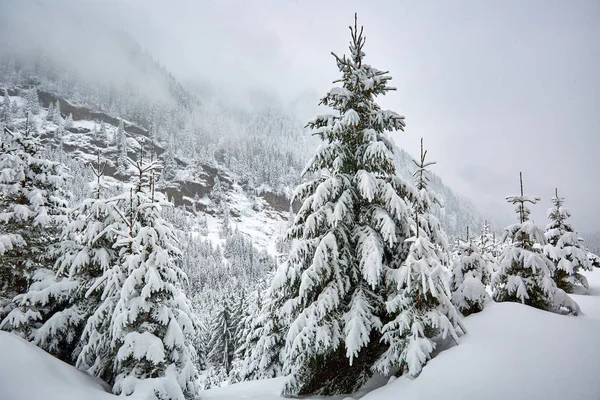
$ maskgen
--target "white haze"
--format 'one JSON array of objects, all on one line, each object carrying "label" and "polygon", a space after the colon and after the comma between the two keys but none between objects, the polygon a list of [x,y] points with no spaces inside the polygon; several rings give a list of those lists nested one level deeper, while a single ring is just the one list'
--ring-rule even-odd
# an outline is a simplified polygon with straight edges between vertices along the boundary
[{"label": "white haze", "polygon": [[[18,46],[21,51],[36,51],[36,46],[47,46],[66,62],[89,68],[105,79],[133,79],[124,57],[105,37],[120,29],[130,35],[185,84],[240,106],[257,107],[276,104],[296,110],[304,119],[310,116],[320,96],[327,92],[338,73],[330,51],[345,53],[349,36],[347,28],[356,10],[367,34],[366,59],[377,68],[389,70],[398,89],[382,99],[382,105],[407,116],[407,132],[395,135],[397,144],[416,155],[421,135],[432,157],[439,162],[433,170],[460,193],[473,200],[484,214],[495,213],[505,215],[513,212],[504,197],[518,192],[518,172],[524,172],[526,194],[542,196],[542,202],[532,208],[535,221],[545,225],[545,211],[556,186],[573,212],[573,223],[580,232],[593,231],[600,228],[600,134],[600,3],[594,0],[569,2],[532,0],[527,2],[435,1],[416,2],[378,1],[191,1],[94,0],[18,1],[0,0],[1,46]],[[6,33],[6,20],[18,23],[19,29]]]}]

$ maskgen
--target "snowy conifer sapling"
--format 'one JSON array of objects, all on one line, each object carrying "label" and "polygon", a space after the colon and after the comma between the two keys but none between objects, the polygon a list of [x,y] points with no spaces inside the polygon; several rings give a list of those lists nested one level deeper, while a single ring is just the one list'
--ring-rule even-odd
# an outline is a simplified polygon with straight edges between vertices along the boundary
[{"label": "snowy conifer sapling", "polygon": [[506,230],[505,237],[511,239],[511,245],[505,248],[498,260],[498,270],[492,279],[493,293],[493,300],[500,302],[507,301],[518,302],[545,310],[561,307],[566,308],[573,313],[577,314],[579,310],[577,304],[566,295],[563,290],[558,289],[552,278],[555,267],[551,260],[543,254],[543,247],[546,243],[546,239],[542,230],[529,220],[530,211],[527,207],[527,203],[535,204],[539,201],[539,197],[524,196],[523,191],[522,174],[520,174],[521,188],[521,195],[507,197],[507,201],[515,205],[515,210],[519,216],[519,223],[509,226]]},{"label": "snowy conifer sapling", "polygon": [[490,283],[492,270],[491,262],[482,253],[480,249],[471,239],[467,232],[467,239],[466,243],[461,243],[459,256],[454,261],[452,265],[452,276],[450,284],[450,288],[452,292],[452,302],[461,313],[465,316],[482,311],[485,303],[489,297],[486,291],[486,286]]},{"label": "snowy conifer sapling", "polygon": [[224,299],[214,315],[210,328],[211,335],[207,348],[210,349],[208,355],[209,361],[214,367],[222,369],[226,376],[230,372],[232,365],[235,348],[235,336],[234,316],[232,312],[231,305],[228,299]]},{"label": "snowy conifer sapling", "polygon": [[254,307],[251,307],[249,314],[243,323],[245,331],[243,335],[245,339],[238,350],[238,355],[242,361],[240,370],[238,374],[240,380],[268,379],[278,376],[282,373],[283,360],[284,356],[283,351],[285,343],[284,330],[277,313],[279,304],[276,295],[269,290],[262,291],[263,287],[259,286],[255,292],[251,294]]},{"label": "snowy conifer sapling", "polygon": [[396,269],[388,271],[388,285],[393,289],[386,304],[388,312],[394,317],[383,328],[383,341],[390,346],[376,364],[376,368],[386,375],[395,371],[402,373],[406,372],[412,376],[418,375],[436,347],[434,339],[440,336],[444,338],[449,335],[457,342],[457,326],[465,333],[465,328],[460,323],[457,312],[450,299],[449,272],[445,264],[448,242],[437,218],[431,213],[433,205],[442,203],[428,186],[429,178],[428,167],[435,162],[426,162],[426,152],[421,141],[421,157],[414,175],[419,196],[414,205],[413,235],[405,241],[410,245],[405,261]]},{"label": "snowy conifer sapling", "polygon": [[546,228],[545,236],[548,242],[544,247],[544,252],[548,258],[552,260],[555,266],[554,272],[552,276],[558,288],[563,289],[566,293],[571,293],[576,284],[580,284],[586,288],[588,287],[587,279],[579,272],[582,270],[591,270],[593,269],[582,241],[573,230],[571,226],[567,221],[571,214],[563,205],[565,199],[558,196],[558,189],[556,189],[555,196],[551,199],[553,206],[549,209],[547,214],[551,222]]},{"label": "snowy conifer sapling", "polygon": [[178,264],[180,254],[173,226],[160,215],[162,207],[170,206],[160,193],[155,193],[152,183],[154,170],[158,167],[156,163],[145,164],[141,153],[135,165],[140,179],[130,201],[128,229],[121,242],[128,250],[122,256],[125,279],[110,324],[110,332],[113,348],[117,349],[114,371],[115,379],[113,389],[114,393],[128,395],[140,390],[149,390],[152,395],[160,399],[194,398],[197,390],[197,372],[194,361],[197,354],[192,342],[199,324],[196,317],[192,314],[190,303],[180,287],[187,277]]}]

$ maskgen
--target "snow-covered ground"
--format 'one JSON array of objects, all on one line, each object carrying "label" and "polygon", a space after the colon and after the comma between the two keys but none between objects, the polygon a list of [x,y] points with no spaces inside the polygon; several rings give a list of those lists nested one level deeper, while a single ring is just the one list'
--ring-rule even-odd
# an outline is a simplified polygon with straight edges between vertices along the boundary
[{"label": "snow-covered ground", "polygon": [[51,356],[39,348],[12,334],[0,331],[0,399],[5,400],[107,400],[116,398],[104,390],[102,383],[67,364]]},{"label": "snow-covered ground", "polygon": [[[572,295],[586,315],[576,317],[559,315],[512,303],[491,304],[481,313],[464,319],[469,333],[461,338],[459,345],[442,352],[428,363],[419,377],[412,380],[402,377],[365,395],[364,400],[492,399],[531,400],[535,399],[556,400],[563,399],[600,400],[600,299],[600,269],[587,274],[591,289]],[[114,398],[105,392],[99,382],[17,337],[0,331],[0,400],[38,399],[53,400],[100,400]],[[247,382],[201,392],[201,400],[278,400],[285,377],[261,381]]]}]

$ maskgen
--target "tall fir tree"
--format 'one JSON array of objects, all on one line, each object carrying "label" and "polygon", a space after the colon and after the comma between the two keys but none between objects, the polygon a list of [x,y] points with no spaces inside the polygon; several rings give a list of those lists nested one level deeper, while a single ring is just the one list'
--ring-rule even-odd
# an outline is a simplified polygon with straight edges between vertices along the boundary
[{"label": "tall fir tree", "polygon": [[544,254],[553,261],[555,267],[552,276],[558,288],[563,290],[568,293],[572,293],[575,285],[580,284],[588,289],[588,283],[586,277],[580,273],[583,270],[592,270],[593,268],[589,259],[582,239],[577,236],[572,227],[567,221],[571,215],[569,211],[564,207],[564,198],[558,197],[558,189],[555,189],[555,195],[551,200],[553,206],[548,211],[547,216],[552,222],[546,226],[545,236],[548,242],[544,247]]},{"label": "tall fir tree", "polygon": [[388,271],[387,280],[392,290],[386,304],[388,313],[394,317],[383,328],[382,340],[390,346],[376,363],[375,368],[386,375],[396,371],[416,376],[431,357],[436,345],[434,339],[440,336],[444,339],[449,335],[457,342],[457,327],[466,332],[460,322],[457,312],[450,299],[450,290],[449,286],[450,274],[447,268],[447,256],[448,240],[437,219],[432,213],[435,204],[442,206],[441,201],[428,185],[430,181],[428,167],[436,163],[426,161],[426,153],[421,139],[421,154],[419,162],[415,162],[417,168],[414,174],[415,183],[418,190],[418,197],[414,203],[414,214],[413,235],[405,241],[410,245],[406,259],[399,267]]},{"label": "tall fir tree", "polygon": [[388,270],[399,268],[406,253],[405,239],[409,236],[412,212],[409,202],[417,200],[418,194],[413,186],[396,175],[393,153],[393,144],[386,132],[405,129],[404,118],[395,112],[381,109],[374,99],[394,89],[388,85],[391,78],[386,72],[378,70],[365,63],[363,28],[359,28],[356,22],[351,28],[350,57],[334,55],[342,77],[334,83],[341,83],[329,91],[319,104],[333,108],[334,113],[317,117],[307,124],[323,142],[305,170],[306,182],[297,187],[293,199],[303,203],[288,234],[294,241],[288,260],[278,269],[271,290],[281,293],[283,318],[291,322],[286,339],[286,361],[291,373],[283,389],[283,395],[298,396],[315,393],[328,395],[353,392],[363,385],[372,374],[372,365],[386,348],[382,343],[380,330],[387,317],[384,301],[386,286],[383,278]]},{"label": "tall fir tree", "polygon": [[520,195],[506,197],[507,201],[515,205],[515,210],[519,217],[519,223],[509,226],[506,230],[505,236],[511,240],[511,245],[505,248],[498,260],[498,270],[492,279],[493,293],[493,299],[498,302],[509,301],[523,303],[544,310],[549,310],[562,306],[576,315],[579,311],[578,305],[558,288],[552,278],[555,267],[551,260],[543,254],[543,247],[546,243],[546,239],[542,230],[529,220],[530,211],[526,203],[536,204],[540,199],[540,197],[524,196],[522,174],[520,174],[521,191]]}]

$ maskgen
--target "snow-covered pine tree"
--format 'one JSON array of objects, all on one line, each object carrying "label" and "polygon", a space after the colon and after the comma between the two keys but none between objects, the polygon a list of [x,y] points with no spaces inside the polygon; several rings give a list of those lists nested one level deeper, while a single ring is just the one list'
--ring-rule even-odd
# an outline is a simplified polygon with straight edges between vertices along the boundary
[{"label": "snow-covered pine tree", "polygon": [[54,119],[55,113],[55,109],[53,101],[52,103],[51,101],[48,107],[46,118],[46,121],[53,121]]},{"label": "snow-covered pine tree", "polygon": [[219,207],[223,199],[223,191],[221,183],[219,178],[217,174],[215,176],[212,189],[209,196],[213,202],[217,207]]},{"label": "snow-covered pine tree", "polygon": [[61,110],[60,101],[60,99],[57,99],[55,105],[53,117],[53,122],[58,125],[62,125],[63,121]]},{"label": "snow-covered pine tree", "polygon": [[480,250],[482,254],[489,254],[493,256],[493,257],[497,257],[497,244],[495,239],[495,235],[492,231],[490,226],[488,222],[484,220],[479,237],[475,239],[475,243]]},{"label": "snow-covered pine tree", "polygon": [[69,114],[66,119],[65,118],[64,125],[65,129],[68,129],[73,127],[73,117],[71,113],[69,113]]},{"label": "snow-covered pine tree", "polygon": [[117,159],[116,161],[117,173],[121,174],[125,174],[128,166],[127,147],[127,143],[123,120],[119,120],[119,124],[115,138],[117,151]]},{"label": "snow-covered pine tree", "polygon": [[12,114],[10,98],[8,94],[8,89],[4,89],[4,94],[3,101],[0,107],[0,122],[3,122],[5,126],[6,126],[10,127],[12,123]]},{"label": "snow-covered pine tree", "polygon": [[[115,260],[103,269],[101,277],[88,289],[86,296],[99,296],[99,303],[97,307],[86,321],[81,337],[81,347],[76,364],[78,368],[102,379],[109,384],[113,384],[116,376],[114,365],[118,349],[114,341],[111,323],[117,303],[120,299],[121,292],[127,273],[127,269],[123,264],[124,258],[131,254],[132,249],[128,240],[123,240],[128,235],[131,219],[126,216],[127,205],[132,210],[132,195],[122,194],[104,201],[105,208],[100,206],[104,203],[97,201],[97,213],[90,218],[97,224],[101,223],[105,226],[94,238],[94,245],[100,245],[102,241],[112,242]],[[90,223],[90,228],[94,227]]]},{"label": "snow-covered pine tree", "polygon": [[334,109],[335,113],[316,117],[307,124],[323,142],[305,169],[306,182],[297,187],[293,199],[303,203],[288,234],[294,241],[288,260],[279,268],[271,289],[281,295],[283,318],[291,322],[286,340],[286,361],[291,373],[283,389],[284,396],[298,396],[315,393],[328,395],[353,392],[363,385],[372,374],[371,366],[386,348],[380,341],[380,329],[386,318],[384,299],[386,288],[383,278],[388,269],[397,269],[404,260],[406,249],[405,239],[410,235],[411,215],[410,201],[417,201],[418,194],[413,186],[396,175],[392,143],[386,132],[405,129],[404,117],[392,111],[382,110],[375,101],[376,97],[395,89],[387,86],[391,78],[386,72],[378,70],[365,63],[363,29],[358,27],[356,22],[351,28],[350,57],[334,55],[342,77],[336,81],[342,87],[333,87],[319,103]]},{"label": "snow-covered pine tree", "polygon": [[284,262],[291,250],[291,246],[292,242],[285,232],[293,226],[293,222],[295,218],[295,214],[291,203],[290,205],[287,217],[287,222],[285,228],[277,235],[276,248],[277,254],[277,258],[278,262]]},{"label": "snow-covered pine tree", "polygon": [[26,113],[28,112],[34,115],[38,114],[40,110],[39,100],[37,90],[35,86],[26,92],[25,97],[25,104],[24,109]]},{"label": "snow-covered pine tree", "polygon": [[476,246],[481,250],[481,255],[488,265],[492,275],[498,270],[497,259],[502,251],[502,246],[507,245],[502,243],[496,236],[496,232],[493,232],[488,222],[485,220],[481,230],[480,235],[475,241]]},{"label": "snow-covered pine tree", "polygon": [[245,289],[243,287],[238,291],[236,291],[236,296],[240,296],[236,299],[232,297],[231,306],[231,310],[232,314],[231,319],[233,329],[234,347],[234,354],[241,347],[245,340],[244,333],[245,324],[249,315],[248,304],[246,297]]},{"label": "snow-covered pine tree", "polygon": [[98,139],[107,145],[109,144],[108,135],[106,125],[104,122],[105,121],[100,121],[100,126],[98,132]]},{"label": "snow-covered pine tree", "polygon": [[530,211],[526,203],[536,204],[540,197],[525,196],[523,192],[522,173],[520,173],[521,190],[520,195],[506,197],[507,201],[515,205],[515,210],[519,216],[519,223],[509,226],[506,230],[505,237],[511,239],[511,245],[504,249],[498,260],[498,272],[492,277],[493,299],[498,302],[509,301],[523,303],[540,309],[547,310],[561,306],[576,314],[580,311],[577,304],[558,288],[552,278],[555,266],[543,253],[543,247],[546,243],[545,235],[542,230],[529,220]]},{"label": "snow-covered pine tree", "polygon": [[[28,291],[35,270],[51,268],[55,262],[49,250],[56,244],[62,225],[65,221],[66,205],[62,188],[67,178],[62,166],[41,157],[39,139],[31,134],[27,123],[24,133],[10,131],[7,127],[1,134],[0,156],[0,297],[11,297]],[[2,324],[3,329],[11,329],[12,323],[8,320]]]},{"label": "snow-covered pine tree", "polygon": [[163,182],[163,187],[172,183],[176,176],[177,170],[177,163],[176,163],[174,154],[171,144],[162,155],[163,161],[163,169],[161,173],[161,182]]},{"label": "snow-covered pine tree", "polygon": [[93,199],[86,199],[80,205],[70,212],[70,221],[63,229],[56,252],[57,260],[55,268],[38,272],[36,281],[22,297],[20,301],[20,306],[13,310],[7,319],[12,319],[19,324],[13,323],[13,329],[29,332],[28,339],[45,350],[66,362],[74,364],[78,357],[82,346],[87,345],[87,337],[82,338],[82,333],[87,320],[98,308],[101,301],[102,285],[99,279],[117,260],[117,254],[113,248],[116,238],[115,232],[119,227],[120,217],[112,208],[111,204],[100,198],[101,178],[104,169],[98,156],[98,166],[93,170],[98,180]]},{"label": "snow-covered pine tree", "polygon": [[[265,284],[259,284],[252,297],[255,307],[251,309],[244,325],[244,342],[240,347],[237,355],[242,361],[238,375],[240,381],[263,379],[268,379],[281,375],[284,361],[285,329],[278,315],[281,302],[277,300],[277,295],[271,292],[268,288],[264,288]],[[267,278],[273,278],[269,274]],[[265,282],[271,280],[266,278]]]},{"label": "snow-covered pine tree", "polygon": [[386,375],[396,371],[414,376],[418,375],[436,347],[435,338],[451,336],[457,342],[457,326],[465,333],[465,329],[460,323],[458,314],[450,299],[450,290],[449,286],[450,274],[446,266],[448,241],[437,219],[431,212],[435,203],[441,206],[441,202],[428,186],[430,180],[428,167],[436,163],[426,161],[427,152],[423,150],[423,143],[421,139],[421,156],[414,174],[415,183],[418,190],[418,198],[414,203],[414,211],[413,236],[405,241],[410,245],[405,261],[397,268],[389,270],[387,276],[388,286],[392,288],[386,304],[388,313],[392,316],[391,320],[383,326],[383,341],[389,345],[388,349],[375,364],[375,368]]},{"label": "snow-covered pine tree", "polygon": [[180,253],[173,226],[160,216],[162,207],[171,205],[147,182],[151,182],[157,163],[144,164],[142,153],[135,165],[140,178],[130,202],[128,231],[120,242],[129,249],[122,255],[125,278],[110,324],[111,346],[117,350],[115,363],[113,393],[127,395],[144,390],[144,395],[162,399],[173,399],[194,398],[197,391],[197,370],[195,364],[196,351],[192,344],[199,323],[191,310],[191,304],[182,290],[181,283],[186,280],[186,276],[179,266]]},{"label": "snow-covered pine tree", "polygon": [[249,293],[248,298],[247,307],[244,311],[240,320],[238,336],[239,340],[234,356],[234,369],[230,375],[233,379],[231,380],[236,382],[244,380],[242,376],[244,372],[246,363],[249,357],[253,343],[249,339],[253,332],[255,327],[255,320],[259,317],[263,303],[264,280],[260,280],[253,290]]},{"label": "snow-covered pine tree", "polygon": [[438,219],[433,213],[434,207],[444,208],[443,201],[431,188],[429,184],[431,180],[428,168],[437,163],[434,161],[426,161],[427,152],[423,146],[423,138],[421,138],[420,145],[420,161],[412,160],[416,167],[413,176],[414,181],[419,194],[420,201],[415,203],[415,211],[418,216],[418,222],[420,226],[426,233],[428,238],[434,246],[439,260],[442,265],[448,266],[448,251],[449,243],[446,233],[444,232]]},{"label": "snow-covered pine tree", "polygon": [[21,111],[17,103],[16,99],[11,102],[11,114],[12,118],[20,117],[21,115],[20,111]]},{"label": "snow-covered pine tree", "polygon": [[467,239],[466,243],[462,244],[459,256],[454,261],[451,267],[452,273],[452,277],[450,283],[450,288],[452,295],[452,302],[461,313],[465,316],[482,311],[485,303],[489,297],[486,291],[486,287],[490,282],[493,269],[492,263],[485,256],[480,249],[469,236],[467,226]]},{"label": "snow-covered pine tree", "polygon": [[571,214],[564,206],[564,198],[558,197],[558,189],[555,189],[555,195],[551,200],[553,206],[548,211],[547,216],[552,222],[546,226],[545,236],[548,243],[544,247],[544,254],[551,259],[555,267],[552,276],[558,288],[563,290],[568,293],[572,292],[576,284],[580,284],[586,288],[588,288],[587,278],[580,273],[581,270],[592,270],[593,268],[588,258],[586,249],[583,245],[583,239],[579,238],[571,226],[567,221]]},{"label": "snow-covered pine tree", "polygon": [[232,235],[233,231],[232,232],[230,213],[229,207],[225,201],[221,201],[219,204],[219,212],[222,218],[221,228],[219,234],[221,238],[227,238]]},{"label": "snow-covered pine tree", "polygon": [[2,104],[2,108],[3,110],[10,109],[10,98],[8,93],[8,89],[4,89],[3,100]]},{"label": "snow-covered pine tree", "polygon": [[228,298],[224,298],[221,303],[215,311],[210,326],[210,330],[211,334],[207,346],[209,350],[208,355],[208,359],[212,366],[218,369],[222,369],[227,376],[231,369],[235,351],[235,329],[230,301]]}]

